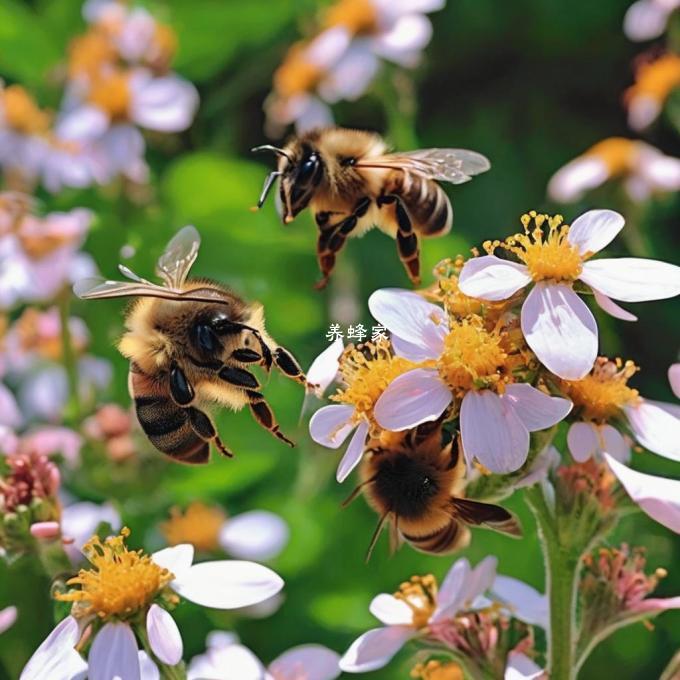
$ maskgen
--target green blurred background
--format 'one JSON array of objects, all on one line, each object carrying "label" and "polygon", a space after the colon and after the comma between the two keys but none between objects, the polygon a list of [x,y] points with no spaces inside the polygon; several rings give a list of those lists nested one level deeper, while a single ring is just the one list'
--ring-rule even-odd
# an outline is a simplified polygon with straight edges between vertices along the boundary
[{"label": "green blurred background", "polygon": [[[364,301],[376,287],[407,285],[393,242],[377,231],[348,244],[330,288],[319,294],[311,288],[317,277],[314,225],[306,213],[284,229],[271,202],[257,215],[247,211],[258,195],[270,159],[252,158],[247,150],[264,141],[262,105],[274,71],[289,45],[312,24],[321,4],[311,0],[171,0],[150,7],[177,30],[180,46],[175,68],[199,87],[202,103],[192,130],[176,138],[150,140],[151,200],[141,208],[114,188],[43,196],[46,209],[90,206],[98,218],[86,246],[106,275],[114,276],[120,247],[131,243],[138,253],[125,263],[146,276],[169,237],[183,224],[196,224],[204,245],[193,273],[217,278],[266,306],[269,332],[307,365],[326,344],[325,333],[331,321],[372,323]],[[414,133],[401,121],[388,120],[379,91],[334,108],[339,124],[376,129],[402,147],[415,139],[420,146],[465,146],[487,154],[493,169],[469,184],[451,189],[455,215],[452,235],[423,244],[423,272],[444,257],[467,252],[473,244],[517,230],[519,214],[529,209],[556,210],[545,198],[546,181],[556,169],[595,142],[610,135],[628,135],[620,94],[631,81],[631,61],[643,48],[628,41],[620,30],[628,0],[450,0],[446,9],[433,15],[434,37],[421,67],[414,74],[417,107]],[[381,540],[368,566],[363,557],[377,518],[360,500],[342,511],[339,504],[352,488],[351,479],[342,488],[333,480],[338,453],[315,446],[305,432],[309,411],[299,423],[303,395],[298,387],[274,374],[265,389],[285,432],[299,443],[290,451],[254,424],[248,413],[219,415],[220,431],[238,457],[195,470],[160,462],[148,475],[144,497],[103,481],[77,484],[81,497],[117,502],[132,532],[131,545],[142,545],[171,505],[197,499],[220,502],[231,513],[263,507],[280,513],[291,525],[291,540],[285,552],[271,564],[286,580],[284,605],[273,617],[252,621],[185,603],[176,611],[188,658],[204,649],[205,635],[214,628],[233,628],[266,663],[292,645],[316,641],[342,652],[357,635],[375,624],[367,609],[373,594],[394,591],[400,582],[415,573],[445,574],[453,558],[428,558],[405,547],[390,559],[386,540]],[[33,88],[42,104],[58,105],[52,76],[71,36],[83,29],[79,0],[0,0],[0,76]],[[673,400],[664,373],[680,347],[678,303],[672,302],[638,305],[639,323],[627,324],[600,316],[603,352],[633,358],[643,369],[634,382],[644,396]],[[8,569],[0,562],[0,603],[18,605],[21,620],[0,638],[0,678],[12,680],[54,623],[48,585],[27,559]],[[653,632],[639,624],[619,632],[593,654],[580,677],[654,678],[680,646],[680,612],[671,612],[656,620]],[[618,208],[642,230],[647,254],[680,263],[679,236],[680,198],[670,196],[640,208],[629,205],[617,189],[605,189],[580,204],[561,209],[569,219],[594,206]],[[543,566],[532,519],[518,496],[508,503],[522,518],[527,536],[520,543],[479,530],[466,554],[474,563],[489,553],[499,556],[499,571],[543,588]],[[670,569],[658,593],[680,595],[680,540],[644,516],[636,515],[624,520],[612,540],[647,546],[650,566]],[[74,305],[73,312],[85,318],[93,334],[93,351],[113,360],[116,371],[110,397],[127,406],[126,364],[111,345],[121,330],[123,304],[112,301]],[[648,138],[668,154],[680,155],[678,135],[663,119]],[[680,478],[678,466],[648,454],[637,456],[638,467]],[[356,319],[330,318],[329,305],[339,297],[358,301]],[[370,674],[376,680],[409,676],[408,649],[386,670]],[[626,254],[623,240],[610,247],[611,254]]]}]

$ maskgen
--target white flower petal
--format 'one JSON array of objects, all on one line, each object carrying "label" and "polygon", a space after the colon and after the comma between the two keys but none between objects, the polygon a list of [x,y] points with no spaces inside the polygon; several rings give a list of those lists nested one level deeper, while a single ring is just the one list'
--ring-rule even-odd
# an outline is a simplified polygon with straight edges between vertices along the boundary
[{"label": "white flower petal", "polygon": [[187,129],[192,123],[199,101],[198,94],[194,86],[189,82],[174,75],[170,75],[159,77],[149,77],[145,74],[141,76],[135,75],[131,80],[132,100],[130,111],[130,118],[140,126],[152,130],[163,132],[177,132]]},{"label": "white flower petal", "polygon": [[549,370],[564,379],[581,379],[591,370],[597,355],[598,345],[598,332],[595,320],[589,309],[572,289],[570,285],[538,283],[530,293],[523,305],[521,315],[521,326],[527,342],[538,358]]},{"label": "white flower petal", "polygon": [[547,630],[549,626],[549,604],[548,597],[522,581],[508,576],[498,575],[491,588],[493,595],[504,605],[509,609],[511,616],[531,625],[538,625]]},{"label": "white flower petal", "polygon": [[167,611],[156,604],[152,604],[147,614],[146,627],[150,645],[154,654],[162,663],[173,666],[179,663],[182,658],[183,650],[183,644],[180,632],[173,618]]},{"label": "white flower petal", "polygon": [[60,117],[56,122],[55,133],[58,138],[65,141],[82,141],[95,139],[103,134],[107,129],[110,123],[109,116],[102,110],[96,106],[84,104],[77,107]]},{"label": "white flower petal", "polygon": [[338,448],[354,428],[352,421],[354,413],[354,407],[346,405],[338,405],[325,406],[317,410],[310,419],[309,428],[311,438],[316,442],[326,447],[333,448]]},{"label": "white flower petal", "polygon": [[523,653],[512,651],[508,654],[507,663],[504,676],[504,680],[532,680],[537,679],[543,676],[545,672],[539,666]]},{"label": "white flower petal", "polygon": [[339,367],[339,359],[344,349],[342,338],[337,337],[333,343],[332,343],[315,358],[306,374],[307,381],[311,384],[318,385],[317,393],[321,396],[326,389],[335,379],[337,375]]},{"label": "white flower petal", "polygon": [[437,595],[437,605],[430,620],[436,622],[452,616],[461,608],[466,596],[465,587],[471,571],[470,564],[466,557],[456,560],[445,576]]},{"label": "white flower petal", "polygon": [[184,573],[190,568],[194,557],[194,549],[192,545],[188,544],[182,544],[163,549],[152,554],[152,560],[158,565],[169,570],[174,575],[176,579],[181,578]]},{"label": "white flower petal", "polygon": [[671,298],[680,294],[680,267],[664,262],[649,259],[635,258],[617,258],[613,259],[599,259],[584,263],[580,279],[595,289],[613,299],[628,302],[636,302]]},{"label": "white flower petal", "polygon": [[87,670],[87,664],[74,649],[80,637],[80,633],[78,623],[74,617],[68,616],[58,624],[41,644],[31,657],[21,673],[20,680],[44,680],[48,678],[56,680],[72,680],[78,673],[78,659],[80,659],[82,671]]},{"label": "white flower petal", "polygon": [[487,255],[469,259],[461,271],[459,279],[459,288],[465,295],[476,298],[493,301],[505,300],[524,287],[532,282],[526,266],[509,261],[503,260],[493,255]]},{"label": "white flower petal", "polygon": [[362,421],[357,428],[340,463],[336,475],[337,482],[343,482],[352,471],[359,463],[362,457],[369,428],[367,421]]},{"label": "white flower petal", "polygon": [[680,398],[680,363],[675,363],[669,367],[668,372],[668,379],[672,390],[676,397]]},{"label": "white flower petal", "polygon": [[638,405],[625,407],[624,410],[636,439],[641,445],[659,455],[674,460],[680,460],[680,419],[653,403],[643,399]]},{"label": "white flower petal", "polygon": [[506,473],[519,469],[526,460],[529,448],[529,432],[518,417],[511,405],[489,390],[469,391],[463,398],[460,415],[460,426],[463,446],[466,458],[470,463],[475,457],[483,465],[493,472]]},{"label": "white flower petal", "polygon": [[595,300],[599,307],[612,316],[619,319],[632,322],[637,321],[637,317],[617,304],[612,300],[594,288],[593,291]]},{"label": "white flower petal", "polygon": [[133,631],[127,623],[106,623],[96,636],[88,656],[89,665],[88,676],[89,680],[113,680],[117,678],[128,680],[140,680],[140,668],[137,643]]},{"label": "white flower petal", "polygon": [[0,425],[12,428],[17,429],[22,425],[23,417],[13,394],[9,388],[0,382]]},{"label": "white flower petal", "polygon": [[380,426],[390,431],[400,431],[414,427],[421,423],[436,420],[444,411],[451,402],[452,398],[451,392],[440,380],[436,369],[429,369],[419,368],[404,373],[393,380],[377,401],[374,407],[374,416]]},{"label": "white flower petal", "polygon": [[179,595],[202,606],[220,609],[232,609],[256,604],[278,593],[284,586],[283,580],[272,570],[256,563],[244,561],[223,561],[202,562],[194,565],[179,578],[172,582],[171,586]]},{"label": "white flower petal", "polygon": [[625,222],[624,217],[615,211],[604,209],[588,211],[574,220],[569,229],[567,238],[570,243],[578,248],[579,253],[583,256],[589,253],[596,253],[603,249],[614,239],[624,226]]},{"label": "white flower petal", "polygon": [[223,549],[231,555],[240,559],[249,560],[266,561],[278,555],[283,549],[288,541],[289,535],[288,525],[281,517],[271,512],[256,510],[243,513],[227,520],[220,531],[219,542]]},{"label": "white flower petal", "polygon": [[188,680],[266,680],[265,670],[259,659],[245,646],[236,642],[222,648],[209,648],[206,653],[193,658],[189,665],[187,676]]},{"label": "white flower petal", "polygon": [[340,660],[339,665],[341,670],[352,673],[367,672],[379,669],[387,665],[394,656],[417,632],[414,628],[407,626],[388,626],[370,630],[356,639]]},{"label": "white flower petal", "polygon": [[396,356],[402,357],[414,362],[421,362],[432,358],[432,351],[428,348],[408,342],[396,335],[392,335],[390,339],[391,341],[392,347]]},{"label": "white flower petal", "polygon": [[138,655],[140,670],[140,680],[161,680],[160,672],[154,662],[145,651],[139,649]]},{"label": "white flower petal", "polygon": [[647,514],[653,519],[676,533],[680,533],[680,480],[658,477],[632,470],[605,453],[605,458],[610,468],[631,498]]},{"label": "white flower petal", "polygon": [[501,398],[510,402],[515,413],[530,432],[546,429],[563,420],[572,410],[573,404],[567,399],[556,397],[552,397],[526,383],[516,383],[508,386]]},{"label": "white flower petal", "polygon": [[661,102],[655,97],[640,94],[630,99],[628,103],[628,124],[634,130],[639,132],[650,126],[659,115],[662,109]]},{"label": "white flower petal", "polygon": [[659,2],[655,0],[637,0],[628,9],[624,17],[623,31],[629,39],[635,41],[646,41],[658,37],[665,31],[669,15],[673,8],[673,2]]},{"label": "white flower petal", "polygon": [[375,596],[370,605],[369,610],[380,622],[386,625],[412,625],[413,621],[413,610],[402,600],[398,599],[392,595],[383,593]]},{"label": "white flower petal", "polygon": [[302,678],[306,680],[335,680],[340,674],[339,662],[340,655],[324,646],[315,644],[308,644],[295,647],[283,653],[270,664],[269,671],[276,680],[298,680]]},{"label": "white flower petal", "polygon": [[12,626],[16,620],[18,611],[16,607],[10,606],[0,610],[0,634],[4,632]]},{"label": "white flower petal", "polygon": [[600,443],[600,451],[603,453],[608,453],[620,462],[626,463],[629,462],[631,455],[631,448],[625,437],[614,427],[608,424],[597,427]]},{"label": "white flower petal", "polygon": [[492,556],[487,556],[474,567],[467,580],[465,587],[465,605],[469,606],[492,586],[496,577],[496,572],[498,561],[496,557]]},{"label": "white flower petal", "polygon": [[561,168],[553,175],[548,184],[548,193],[551,198],[562,203],[569,203],[580,199],[583,193],[599,186],[609,178],[610,172],[605,162],[598,157],[591,155],[584,155],[576,158]]},{"label": "white flower petal", "polygon": [[374,292],[369,298],[368,305],[372,316],[388,329],[392,334],[399,337],[412,345],[416,345],[429,354],[429,359],[438,357],[443,347],[443,340],[448,330],[444,310],[440,307],[429,302],[419,295],[410,291],[399,289],[381,289]]},{"label": "white flower petal", "polygon": [[567,442],[569,450],[573,458],[578,462],[582,463],[594,456],[600,449],[600,444],[596,426],[589,422],[575,422],[570,427],[567,436]]},{"label": "white flower petal", "polygon": [[372,46],[376,54],[386,59],[408,68],[414,68],[419,62],[420,52],[430,41],[432,34],[432,25],[428,18],[420,14],[412,13],[400,17],[389,31],[378,35],[372,42]]}]

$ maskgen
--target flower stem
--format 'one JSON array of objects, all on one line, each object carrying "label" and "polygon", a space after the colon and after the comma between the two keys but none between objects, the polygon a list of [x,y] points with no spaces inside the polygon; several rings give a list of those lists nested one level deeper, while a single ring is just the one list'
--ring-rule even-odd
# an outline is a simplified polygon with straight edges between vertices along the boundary
[{"label": "flower stem", "polygon": [[66,371],[69,391],[69,396],[68,415],[77,421],[81,411],[78,384],[78,375],[76,358],[69,326],[70,305],[71,291],[65,287],[58,297],[58,304],[60,319],[60,326],[62,353],[62,362]]},{"label": "flower stem", "polygon": [[542,488],[538,485],[527,489],[525,498],[537,521],[539,536],[546,564],[546,588],[548,593],[550,606],[549,657],[549,672],[551,680],[572,680],[575,676],[575,636],[576,588],[579,562],[578,555],[560,540],[559,523],[560,519],[549,506]]}]

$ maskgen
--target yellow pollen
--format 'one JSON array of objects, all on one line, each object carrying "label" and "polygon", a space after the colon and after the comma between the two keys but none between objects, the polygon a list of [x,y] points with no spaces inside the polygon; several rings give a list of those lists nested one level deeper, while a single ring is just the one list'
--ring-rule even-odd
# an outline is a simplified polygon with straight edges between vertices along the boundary
[{"label": "yellow pollen", "polygon": [[108,36],[101,30],[93,29],[82,35],[73,39],[69,46],[69,53],[68,70],[70,78],[85,76],[90,79],[96,79],[105,67],[114,65],[117,57],[115,46]]},{"label": "yellow pollen", "polygon": [[651,62],[643,63],[637,70],[635,84],[626,91],[624,96],[626,103],[637,97],[647,97],[662,104],[674,89],[680,85],[680,55],[669,53]]},{"label": "yellow pollen", "polygon": [[502,334],[485,330],[482,317],[472,316],[464,320],[453,323],[444,341],[444,349],[437,362],[437,367],[442,378],[454,392],[463,393],[471,389],[496,389],[503,392],[505,383],[509,378],[507,367],[508,355],[502,346],[503,340]]},{"label": "yellow pollen", "polygon": [[376,33],[379,28],[378,15],[374,3],[369,0],[341,0],[331,7],[330,7],[326,15],[326,27],[341,26],[347,28],[353,35],[370,35]]},{"label": "yellow pollen", "polygon": [[404,602],[413,612],[413,626],[419,629],[426,627],[436,607],[438,587],[436,579],[432,574],[422,576],[414,576],[408,581],[401,584],[398,591],[394,595],[395,598]]},{"label": "yellow pollen", "polygon": [[563,389],[572,401],[577,409],[581,409],[581,416],[586,420],[603,423],[618,415],[623,407],[638,402],[640,398],[637,389],[628,387],[627,381],[639,370],[632,361],[622,362],[619,358],[613,361],[599,356],[591,373],[577,381],[562,380],[561,384]]},{"label": "yellow pollen", "polygon": [[[577,248],[568,241],[569,226],[564,223],[561,215],[549,216],[531,211],[520,218],[525,232],[519,233],[502,241],[487,241],[482,245],[488,254],[493,254],[494,250],[499,247],[515,255],[526,265],[533,280],[537,282],[545,280],[562,281],[574,281],[581,273],[583,260]],[[544,229],[546,224],[548,228],[547,234]]]},{"label": "yellow pollen", "polygon": [[191,543],[198,551],[211,552],[217,549],[219,545],[218,539],[221,527],[225,524],[226,515],[220,508],[208,506],[197,501],[188,506],[184,514],[179,507],[173,507],[170,511],[170,518],[160,525],[160,530],[166,539],[169,545],[174,546],[183,543]]},{"label": "yellow pollen", "polygon": [[174,578],[172,573],[154,563],[151,557],[141,551],[130,551],[125,545],[125,540],[129,535],[129,529],[123,528],[119,536],[106,538],[103,542],[97,536],[93,536],[83,547],[83,553],[92,565],[92,569],[81,569],[76,577],[71,578],[66,584],[79,588],[53,595],[58,601],[73,602],[72,613],[77,619],[94,615],[102,619],[113,617],[125,619],[134,616],[153,602]]},{"label": "yellow pollen", "polygon": [[151,49],[150,60],[155,68],[159,70],[165,70],[169,67],[176,52],[178,42],[176,34],[170,26],[163,24],[157,24]]},{"label": "yellow pollen", "polygon": [[46,134],[49,130],[51,119],[50,115],[39,108],[30,94],[21,85],[10,85],[0,92],[0,115],[8,126],[20,133],[40,135]]},{"label": "yellow pollen", "polygon": [[91,89],[88,97],[90,102],[104,111],[108,113],[113,120],[122,120],[127,119],[131,96],[128,75],[122,72],[115,72],[96,80]]},{"label": "yellow pollen", "polygon": [[306,59],[306,45],[302,43],[297,43],[290,48],[283,62],[275,72],[273,78],[274,90],[282,97],[287,98],[295,95],[313,91],[323,75],[323,69]]},{"label": "yellow pollen", "polygon": [[618,176],[630,172],[635,166],[637,157],[638,143],[630,139],[619,137],[612,137],[603,140],[593,146],[582,155],[588,157],[595,157],[601,160],[607,167],[611,176]]},{"label": "yellow pollen", "polygon": [[425,663],[419,663],[411,670],[410,675],[414,680],[464,680],[464,672],[458,663],[454,662],[443,662],[436,660],[431,660]]},{"label": "yellow pollen", "polygon": [[366,342],[359,350],[353,347],[347,348],[340,360],[340,373],[346,386],[330,398],[335,401],[355,406],[357,421],[363,416],[371,418],[374,404],[394,378],[417,366],[414,362],[393,355],[388,341],[382,340],[375,344]]}]

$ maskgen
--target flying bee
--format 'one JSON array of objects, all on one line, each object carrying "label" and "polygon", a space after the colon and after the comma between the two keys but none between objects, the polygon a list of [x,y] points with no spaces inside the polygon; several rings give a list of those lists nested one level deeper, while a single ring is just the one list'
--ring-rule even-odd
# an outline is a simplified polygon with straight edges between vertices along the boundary
[{"label": "flying bee", "polygon": [[225,287],[206,279],[186,279],[198,253],[201,238],[195,228],[188,225],[177,233],[157,262],[156,273],[164,281],[162,286],[143,279],[121,264],[119,269],[129,282],[88,279],[75,283],[74,292],[83,299],[135,297],[126,313],[124,333],[117,348],[130,360],[129,388],[142,429],[155,447],[175,460],[187,463],[208,463],[211,442],[223,455],[232,455],[220,439],[212,421],[202,408],[211,401],[238,411],[247,404],[258,423],[290,446],[295,446],[280,430],[273,413],[260,391],[260,384],[248,367],[260,364],[268,373],[273,365],[289,378],[306,385],[305,377],[299,365],[288,351],[275,343],[265,330],[262,305],[247,303]]},{"label": "flying bee", "polygon": [[453,438],[437,423],[427,423],[404,433],[382,432],[379,439],[369,440],[360,469],[361,482],[344,504],[348,504],[362,491],[369,505],[377,512],[380,518],[370,544],[367,556],[368,560],[384,526],[388,521],[390,526],[390,544],[393,552],[404,541],[420,552],[433,554],[447,554],[466,546],[470,536],[468,526],[483,526],[513,536],[521,536],[521,528],[516,518],[502,507],[461,497],[465,471],[465,465],[458,440]]},{"label": "flying bee", "polygon": [[375,226],[396,240],[399,256],[411,281],[416,285],[420,283],[419,238],[443,236],[450,231],[452,220],[451,202],[438,182],[463,183],[490,168],[489,160],[479,153],[463,149],[426,149],[408,152],[387,153],[385,143],[379,135],[365,131],[335,128],[313,130],[293,138],[282,148],[267,145],[256,147],[252,151],[271,151],[279,156],[278,167],[267,176],[256,209],[262,207],[274,183],[279,180],[278,204],[284,225],[290,222],[309,205],[318,228],[317,255],[322,278],[316,287],[321,289],[327,284],[338,254],[348,238],[361,236]]}]

